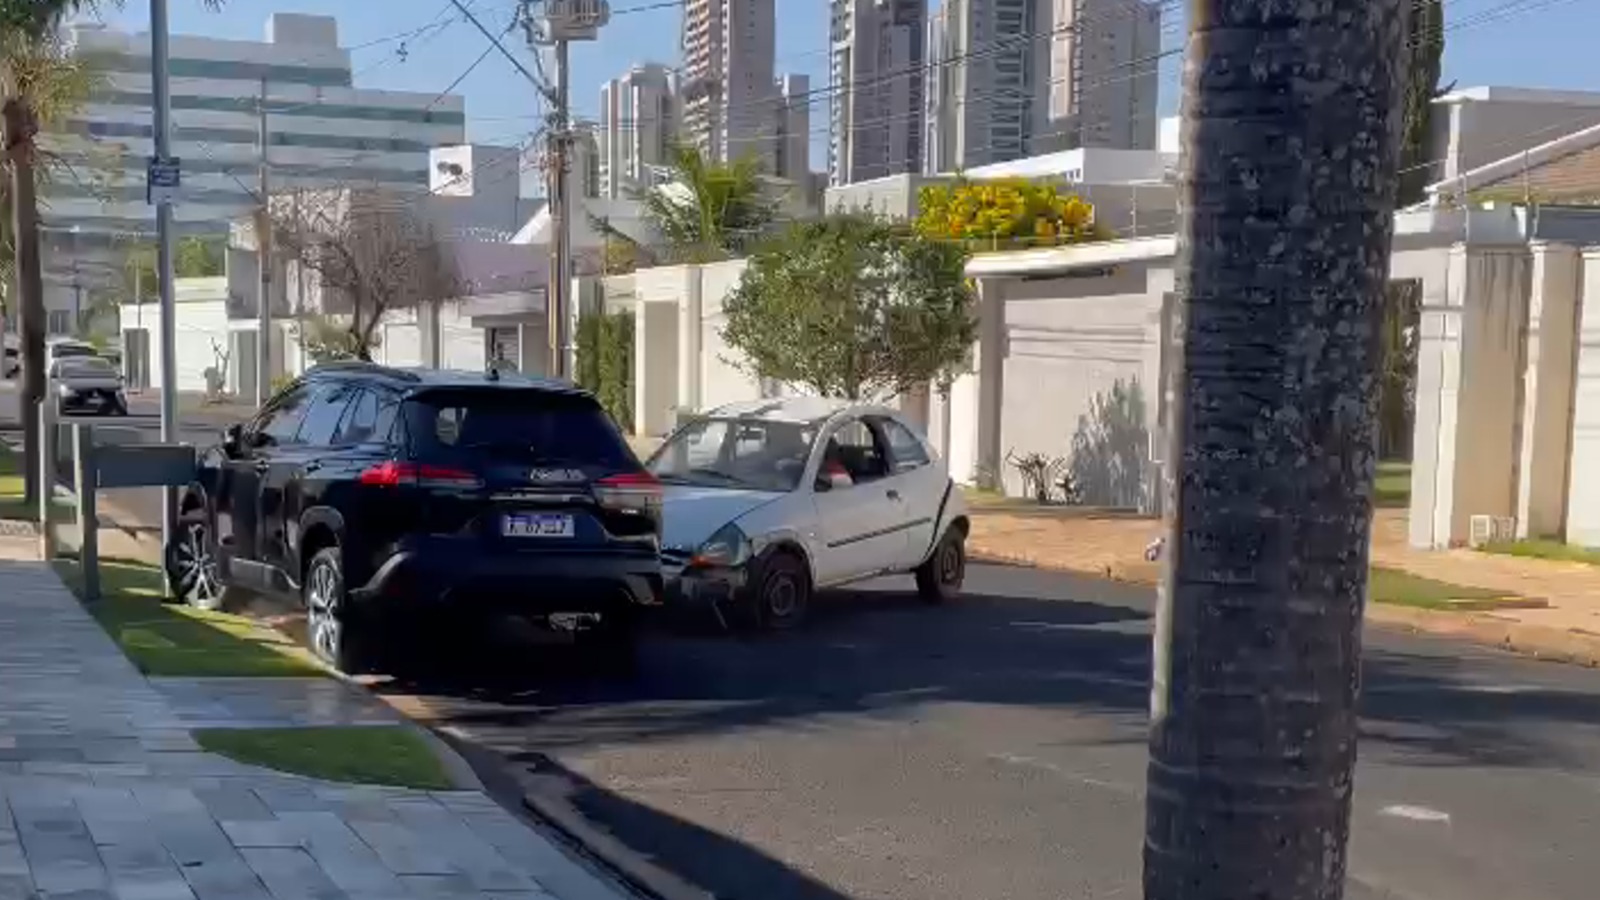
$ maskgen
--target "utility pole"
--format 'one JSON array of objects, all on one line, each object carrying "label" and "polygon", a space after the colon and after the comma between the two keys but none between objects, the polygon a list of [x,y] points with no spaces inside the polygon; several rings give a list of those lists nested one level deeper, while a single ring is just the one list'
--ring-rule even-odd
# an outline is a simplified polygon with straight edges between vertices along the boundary
[{"label": "utility pole", "polygon": [[44,345],[45,317],[34,172],[37,119],[30,105],[16,97],[5,102],[3,109],[3,146],[10,164],[12,221],[14,244],[15,291],[13,295],[18,316],[19,350],[22,382],[20,408],[24,441],[24,499],[29,508],[34,508],[41,491],[50,491],[50,485],[41,483],[39,458],[40,438],[37,409],[44,395],[45,385]]},{"label": "utility pole", "polygon": [[269,398],[272,377],[271,350],[273,346],[271,300],[272,262],[272,224],[270,207],[268,146],[267,81],[264,76],[261,80],[257,106],[258,118],[258,207],[256,221],[256,235],[259,278],[257,303],[258,327],[256,354],[255,402],[258,408]]},{"label": "utility pole", "polygon": [[[175,332],[175,308],[173,288],[173,193],[179,185],[179,161],[170,156],[169,30],[166,0],[150,0],[153,121],[153,153],[147,174],[148,199],[156,205],[157,239],[156,279],[158,283],[160,319],[160,441],[173,444],[177,439]],[[169,546],[176,519],[175,496],[171,487],[162,489],[162,546]]]},{"label": "utility pole", "polygon": [[1183,338],[1178,370],[1172,510],[1165,577],[1157,609],[1144,851],[1144,900],[1337,900],[1344,892],[1356,745],[1362,623],[1368,574],[1381,340],[1398,177],[1406,16],[1414,0],[1284,4],[1278,0],[1199,0],[1192,4],[1186,62],[1177,283]]},{"label": "utility pole", "polygon": [[552,46],[555,63],[555,83],[548,123],[547,193],[551,227],[549,277],[547,292],[547,326],[549,349],[548,375],[557,378],[571,378],[571,231],[574,203],[568,178],[573,137],[569,95],[569,44],[573,41],[593,41],[609,19],[610,9],[607,0],[544,0],[538,13],[533,12],[533,0],[522,0],[521,16],[530,48],[537,54],[542,46]]},{"label": "utility pole", "polygon": [[565,39],[555,43],[555,87],[557,100],[550,116],[548,175],[548,190],[551,227],[550,244],[549,287],[547,294],[547,329],[550,352],[548,374],[555,378],[567,378],[568,312],[570,305],[570,278],[571,200],[568,193],[571,135],[570,96],[568,70],[569,44]]}]

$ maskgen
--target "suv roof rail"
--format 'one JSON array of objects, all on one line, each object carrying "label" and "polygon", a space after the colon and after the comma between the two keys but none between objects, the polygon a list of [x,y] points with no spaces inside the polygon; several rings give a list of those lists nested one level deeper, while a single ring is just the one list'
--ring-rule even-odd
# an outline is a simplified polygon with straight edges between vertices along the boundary
[{"label": "suv roof rail", "polygon": [[421,379],[414,373],[366,360],[332,360],[316,364],[306,374],[321,372],[364,372],[383,375],[406,381],[417,381]]}]

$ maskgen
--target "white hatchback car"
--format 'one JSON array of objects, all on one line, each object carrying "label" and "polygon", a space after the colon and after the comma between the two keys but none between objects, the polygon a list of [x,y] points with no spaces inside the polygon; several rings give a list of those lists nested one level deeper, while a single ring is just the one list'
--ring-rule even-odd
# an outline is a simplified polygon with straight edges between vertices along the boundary
[{"label": "white hatchback car", "polygon": [[662,558],[669,594],[678,604],[708,609],[726,626],[730,619],[773,630],[792,627],[804,619],[812,592],[886,574],[913,573],[921,597],[934,604],[958,595],[967,565],[964,546],[969,526],[965,499],[923,437],[897,410],[817,398],[787,398],[731,404],[697,418],[677,429],[646,463],[663,484]]}]

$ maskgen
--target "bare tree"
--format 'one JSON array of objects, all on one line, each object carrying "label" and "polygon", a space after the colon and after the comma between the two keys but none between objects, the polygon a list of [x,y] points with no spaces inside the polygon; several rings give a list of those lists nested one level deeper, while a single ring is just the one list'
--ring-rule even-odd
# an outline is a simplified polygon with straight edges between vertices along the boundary
[{"label": "bare tree", "polygon": [[352,353],[368,360],[378,329],[389,312],[435,303],[460,294],[461,280],[452,255],[414,201],[376,188],[346,188],[302,191],[272,197],[271,208],[275,245],[279,256],[295,260],[310,274],[324,322],[335,321],[341,323]]},{"label": "bare tree", "polygon": [[1356,740],[1362,614],[1366,595],[1383,310],[1397,186],[1405,15],[1413,0],[1200,0],[1190,6],[1177,271],[1184,319],[1173,514],[1167,576],[1157,615],[1146,819],[1144,897],[1148,900],[1332,900],[1343,896]]}]

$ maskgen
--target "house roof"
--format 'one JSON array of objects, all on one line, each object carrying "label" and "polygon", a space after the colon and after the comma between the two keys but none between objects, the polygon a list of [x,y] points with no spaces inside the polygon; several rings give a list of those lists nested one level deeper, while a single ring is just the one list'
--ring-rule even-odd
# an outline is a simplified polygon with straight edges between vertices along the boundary
[{"label": "house roof", "polygon": [[1426,192],[1434,199],[1451,196],[1471,195],[1500,187],[1520,198],[1524,193],[1542,201],[1600,197],[1600,126],[1595,124],[1467,171],[1453,178],[1430,185]]}]

